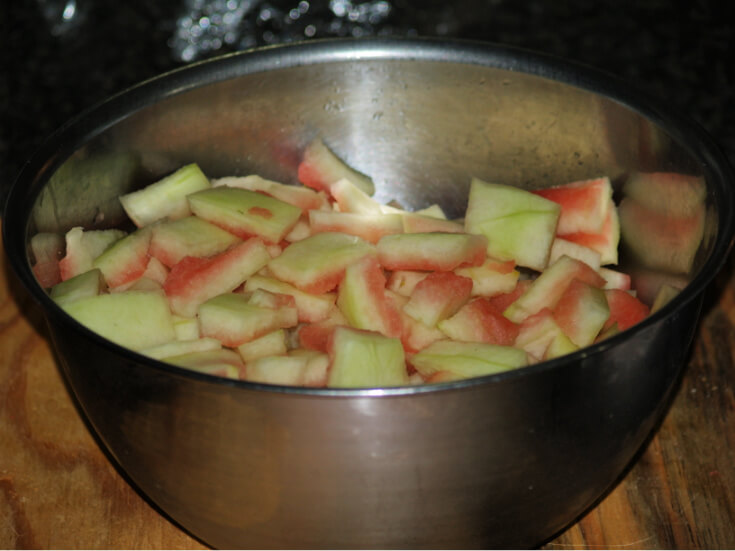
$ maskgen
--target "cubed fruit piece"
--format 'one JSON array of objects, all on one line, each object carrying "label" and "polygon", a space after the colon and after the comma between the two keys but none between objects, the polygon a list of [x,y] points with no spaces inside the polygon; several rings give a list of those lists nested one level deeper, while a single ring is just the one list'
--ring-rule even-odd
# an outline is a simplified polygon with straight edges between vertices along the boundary
[{"label": "cubed fruit piece", "polygon": [[213,256],[227,249],[240,241],[238,237],[201,218],[192,215],[177,220],[162,222],[153,226],[150,247],[150,255],[168,267],[173,266],[186,256],[199,257]]},{"label": "cubed fruit piece", "polygon": [[327,385],[329,365],[330,361],[327,352],[322,353],[311,350],[299,349],[294,349],[289,352],[289,356],[297,356],[304,355],[307,359],[307,363],[302,376],[301,385],[308,387],[324,387]]},{"label": "cubed fruit piece", "polygon": [[503,262],[495,260],[491,258],[486,258],[484,262],[479,266],[459,268],[454,271],[458,275],[468,277],[473,280],[472,295],[490,297],[511,292],[516,288],[520,273],[515,268],[515,264],[512,260]]},{"label": "cubed fruit piece", "polygon": [[161,360],[165,358],[196,352],[218,350],[222,348],[222,344],[218,340],[211,338],[198,338],[189,340],[176,340],[158,345],[137,350],[142,354],[152,358]]},{"label": "cubed fruit piece", "polygon": [[514,289],[509,292],[496,295],[488,298],[488,300],[495,309],[501,312],[505,312],[507,308],[529,289],[533,282],[533,279],[521,279],[519,278]]},{"label": "cubed fruit piece", "polygon": [[[249,303],[259,307],[276,309],[283,308],[289,308],[295,311],[296,309],[295,299],[292,295],[274,292],[263,289],[256,289],[251,292],[246,293]],[[297,317],[293,318],[298,322],[297,314],[293,314]]]},{"label": "cubed fruit piece", "polygon": [[298,167],[298,178],[304,184],[316,190],[329,190],[330,186],[341,179],[346,178],[350,180],[366,194],[373,195],[375,188],[371,179],[367,176],[358,172],[350,167],[324,144],[322,140],[318,138],[308,144],[304,152],[302,160]]},{"label": "cubed fruit piece", "polygon": [[331,313],[324,319],[317,322],[304,324],[299,326],[296,331],[296,335],[298,340],[298,346],[311,350],[327,352],[327,345],[332,332],[337,326],[341,325],[348,326],[348,321],[337,307],[333,307]]},{"label": "cubed fruit piece", "polygon": [[581,261],[585,263],[595,270],[599,270],[601,266],[601,255],[599,251],[583,245],[574,242],[561,237],[556,237],[552,244],[549,259],[549,264],[553,264],[560,257],[565,255]]},{"label": "cubed fruit piece", "polygon": [[139,350],[174,340],[175,334],[171,313],[165,297],[159,293],[128,291],[121,293],[97,295],[62,304],[62,308],[79,322],[111,341],[128,348]]},{"label": "cubed fruit piece", "polygon": [[439,322],[455,314],[470,298],[473,287],[473,279],[458,275],[452,272],[432,272],[417,285],[413,293],[403,308],[404,312],[411,317],[429,327],[433,327]]},{"label": "cubed fruit piece", "polygon": [[486,258],[487,239],[481,235],[446,233],[423,233],[388,235],[380,239],[376,246],[379,262],[386,270],[450,271],[463,266],[480,266]]},{"label": "cubed fruit piece", "polygon": [[347,178],[343,178],[332,183],[329,188],[329,193],[335,202],[335,209],[341,212],[359,214],[371,214],[375,215],[386,214],[384,206],[374,199],[351,180]]},{"label": "cubed fruit piece", "polygon": [[679,216],[657,211],[629,197],[625,197],[621,202],[619,208],[623,241],[625,245],[641,263],[648,267],[675,273],[687,273],[691,270],[695,256],[704,237],[704,207],[684,216]]},{"label": "cubed fruit piece", "polygon": [[104,280],[99,269],[90,269],[88,271],[56,284],[50,289],[50,296],[56,303],[60,305],[84,298],[99,295],[106,288]]},{"label": "cubed fruit piece", "polygon": [[271,308],[257,305],[252,303],[249,296],[241,293],[224,293],[208,300],[200,305],[197,313],[199,321],[201,336],[218,339],[226,346],[234,348],[270,332],[283,328],[294,327],[297,323],[297,315],[295,307],[289,307]]},{"label": "cubed fruit piece", "polygon": [[440,220],[447,220],[447,216],[441,206],[437,204],[432,204],[427,207],[408,213]]},{"label": "cubed fruit piece", "polygon": [[172,312],[178,315],[192,317],[196,314],[199,305],[214,296],[232,291],[238,287],[251,276],[267,264],[270,258],[262,239],[253,237],[213,257],[205,258],[185,257],[177,264],[173,266],[164,284],[164,289],[169,299]]},{"label": "cubed fruit piece", "polygon": [[369,388],[408,385],[408,375],[406,370],[404,350],[399,339],[387,337],[378,333],[338,326],[332,333],[328,347],[330,363],[327,386],[332,387],[348,388],[363,387]]},{"label": "cubed fruit piece", "polygon": [[327,203],[327,197],[324,193],[320,193],[308,187],[293,185],[288,185],[265,179],[257,175],[250,175],[243,177],[226,177],[214,180],[212,182],[213,187],[217,187],[224,186],[234,188],[247,189],[251,191],[264,193],[279,200],[295,206],[303,210],[320,209],[324,207]]},{"label": "cubed fruit piece", "polygon": [[236,347],[243,361],[247,362],[259,358],[269,356],[285,355],[288,351],[285,329],[277,329]]},{"label": "cubed fruit piece", "polygon": [[552,312],[555,320],[562,330],[576,346],[582,347],[592,344],[610,317],[611,311],[608,306],[604,291],[597,287],[592,286],[575,278],[568,286],[554,307]]},{"label": "cubed fruit piece", "polygon": [[268,263],[268,268],[276,278],[291,284],[303,291],[318,295],[332,290],[337,287],[344,274],[345,268],[365,256],[375,255],[375,247],[361,238],[337,232],[325,232],[315,234],[303,240],[290,244],[281,254]]},{"label": "cubed fruit piece", "polygon": [[163,358],[162,361],[184,368],[206,374],[234,379],[240,379],[245,370],[245,367],[237,353],[228,349],[222,348],[220,349],[191,352],[179,355]]},{"label": "cubed fruit piece", "polygon": [[512,345],[518,333],[518,326],[504,316],[501,311],[497,310],[487,298],[477,297],[466,304],[453,316],[438,323],[437,327],[451,339],[464,342],[481,342],[502,345]]},{"label": "cubed fruit piece", "polygon": [[141,277],[131,282],[121,285],[121,286],[109,288],[109,292],[115,293],[131,290],[157,292],[164,294],[163,285],[157,281],[141,275]]},{"label": "cubed fruit piece", "polygon": [[404,233],[428,233],[432,232],[455,233],[465,233],[464,224],[458,222],[410,212],[404,212],[401,217]]},{"label": "cubed fruit piece", "polygon": [[363,214],[347,212],[335,212],[312,210],[309,214],[309,223],[313,232],[340,232],[358,236],[371,243],[377,243],[382,236],[403,233],[403,225],[400,214]]},{"label": "cubed fruit piece", "polygon": [[604,289],[612,289],[631,290],[631,278],[629,274],[616,270],[604,267],[600,267],[598,272],[605,280]]},{"label": "cubed fruit piece", "polygon": [[488,183],[475,178],[471,182],[465,221],[465,229],[468,233],[484,235],[487,239],[487,255],[502,260],[514,260],[517,265],[541,271],[546,267],[551,247],[555,234],[561,208],[558,204],[528,191],[505,185]]},{"label": "cubed fruit piece", "polygon": [[197,164],[190,164],[182,167],[173,173],[154,183],[140,190],[135,191],[120,197],[120,201],[125,211],[133,222],[139,227],[143,227],[163,218],[174,219],[185,217],[191,213],[186,197],[190,194],[210,187],[210,183]]},{"label": "cubed fruit piece", "polygon": [[279,385],[302,386],[305,373],[309,358],[306,356],[292,356],[282,355],[280,356],[268,356],[255,359],[246,362],[245,374],[244,379],[252,382]]},{"label": "cubed fruit piece", "polygon": [[544,271],[531,283],[526,291],[504,311],[504,315],[509,319],[517,323],[545,308],[553,309],[569,284],[576,278],[595,287],[603,288],[605,281],[599,274],[585,263],[567,256],[562,256]]},{"label": "cubed fruit piece", "polygon": [[566,240],[592,249],[596,251],[600,254],[600,265],[618,264],[618,248],[621,234],[620,229],[620,223],[618,209],[613,205],[609,210],[603,222],[602,228],[599,233],[587,233],[581,232],[566,234],[562,237]]},{"label": "cubed fruit piece", "polygon": [[522,367],[528,364],[527,354],[524,350],[517,348],[484,343],[445,341],[437,341],[411,357],[411,365],[425,378],[429,378],[437,373],[442,372],[454,375],[442,379],[451,381],[455,378],[468,378],[494,374]]},{"label": "cubed fruit piece", "polygon": [[623,331],[636,324],[641,321],[649,315],[650,311],[649,307],[631,293],[630,292],[617,289],[608,289],[604,291],[606,301],[609,306],[610,315],[604,327],[606,329],[612,325],[617,324],[619,330]]},{"label": "cubed fruit piece", "polygon": [[205,190],[192,194],[187,197],[192,212],[199,217],[243,239],[253,236],[258,236],[268,243],[279,243],[298,221],[302,213],[300,208],[261,193],[243,189],[222,186]]},{"label": "cubed fruit piece", "polygon": [[81,227],[73,227],[65,235],[65,256],[59,262],[60,277],[62,281],[87,271],[93,267],[94,260],[102,254],[109,247],[127,235],[124,231],[115,229],[105,230],[92,230],[86,231]]},{"label": "cubed fruit piece", "polygon": [[543,189],[535,190],[533,193],[557,203],[562,207],[557,228],[557,235],[563,235],[577,233],[599,233],[602,229],[602,225],[612,204],[612,188],[609,178],[603,177],[594,179],[579,181]]},{"label": "cubed fruit piece", "polygon": [[360,329],[374,331],[390,337],[400,337],[402,330],[400,315],[398,311],[387,297],[385,291],[386,279],[381,267],[374,256],[366,256],[346,268],[344,276],[339,285],[337,300],[336,304],[351,326]]},{"label": "cubed fruit piece", "polygon": [[146,268],[140,278],[118,286],[110,288],[110,292],[118,292],[135,288],[153,288],[162,289],[169,272],[167,267],[154,257],[149,257]]},{"label": "cubed fruit piece", "polygon": [[48,232],[39,232],[32,236],[30,242],[30,246],[33,257],[33,264],[32,269],[35,276],[41,286],[46,289],[51,288],[62,280],[59,266],[59,262],[63,255],[65,244],[64,237],[60,234]]},{"label": "cubed fruit piece", "polygon": [[546,308],[525,319],[520,325],[518,335],[514,343],[515,347],[524,349],[534,360],[539,361],[553,358],[576,351],[578,347],[565,334],[554,318],[550,310]]},{"label": "cubed fruit piece", "polygon": [[639,172],[631,175],[624,185],[623,194],[648,208],[673,216],[691,216],[701,210],[706,198],[706,188],[704,180],[701,176],[697,176],[678,173],[657,172],[645,173]]},{"label": "cubed fruit piece", "polygon": [[92,266],[101,270],[107,284],[111,287],[116,287],[134,281],[142,276],[146,270],[149,259],[148,253],[151,237],[151,228],[140,228],[135,231],[116,241],[93,261]]},{"label": "cubed fruit piece", "polygon": [[271,277],[259,275],[253,275],[245,282],[244,289],[247,292],[252,292],[258,289],[263,289],[271,292],[289,295],[293,297],[297,309],[300,322],[317,322],[327,318],[333,311],[336,299],[336,295],[332,293],[313,294],[302,291],[290,284]]},{"label": "cubed fruit piece", "polygon": [[177,315],[173,315],[172,317],[177,340],[194,340],[200,338],[199,327],[198,321],[196,317],[186,317]]},{"label": "cubed fruit piece", "polygon": [[435,326],[428,326],[404,313],[402,315],[402,323],[403,331],[401,337],[402,344],[407,353],[415,353],[425,348],[436,341],[447,339],[447,335]]},{"label": "cubed fruit piece", "polygon": [[[303,240],[313,234],[314,232],[307,218],[302,217],[284,237],[284,241],[290,243]],[[272,258],[280,254],[280,249],[277,254],[271,254]]]},{"label": "cubed fruit piece", "polygon": [[429,272],[408,270],[397,270],[390,273],[386,284],[386,288],[405,297],[410,297],[418,283],[428,276]]}]

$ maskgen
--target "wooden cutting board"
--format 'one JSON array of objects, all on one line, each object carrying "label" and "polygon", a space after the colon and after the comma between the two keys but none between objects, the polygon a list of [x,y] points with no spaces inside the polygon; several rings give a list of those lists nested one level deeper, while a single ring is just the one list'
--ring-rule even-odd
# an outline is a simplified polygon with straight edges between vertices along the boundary
[{"label": "wooden cutting board", "polygon": [[[10,273],[3,254],[0,258],[0,548],[52,548],[201,549],[206,547],[180,529],[142,498],[118,473],[95,442],[79,414],[60,375],[39,310]],[[666,548],[735,548],[735,263],[732,258],[708,293],[703,317],[692,351],[691,359],[677,397],[662,426],[641,457],[619,485],[575,525],[545,545],[544,549],[627,548],[645,549]]]}]

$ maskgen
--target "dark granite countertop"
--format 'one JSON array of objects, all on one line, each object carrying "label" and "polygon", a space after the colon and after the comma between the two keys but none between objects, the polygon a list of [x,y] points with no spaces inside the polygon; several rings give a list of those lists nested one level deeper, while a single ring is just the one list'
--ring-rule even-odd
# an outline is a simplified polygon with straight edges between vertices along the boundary
[{"label": "dark granite countertop", "polygon": [[[728,57],[735,34],[735,26],[724,12],[725,4],[711,0],[680,2],[645,0],[637,3],[535,0],[524,2],[505,0],[439,2],[435,0],[302,1],[296,0],[126,0],[30,0],[6,3],[0,68],[0,205],[22,164],[54,129],[89,106],[144,79],[186,63],[188,59],[204,58],[258,44],[348,33],[447,36],[484,40],[532,48],[589,64],[620,76],[653,96],[681,109],[707,129],[730,157],[735,161],[735,111],[730,107],[735,96],[735,65]],[[236,18],[227,25],[220,21],[219,34],[197,23],[204,15],[214,22],[229,10]],[[75,11],[65,23],[60,11],[64,8]],[[198,48],[198,56],[191,57],[191,43]]]}]

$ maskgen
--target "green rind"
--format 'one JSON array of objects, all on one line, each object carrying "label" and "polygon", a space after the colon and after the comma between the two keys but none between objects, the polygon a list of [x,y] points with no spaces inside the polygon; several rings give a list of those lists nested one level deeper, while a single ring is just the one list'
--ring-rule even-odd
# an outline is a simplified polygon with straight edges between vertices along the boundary
[{"label": "green rind", "polygon": [[459,342],[444,340],[434,342],[416,354],[411,359],[411,363],[422,376],[428,377],[438,372],[449,372],[464,378],[494,374],[525,366],[529,363],[526,352],[519,348],[480,343]]},{"label": "green rind", "polygon": [[173,173],[156,182],[140,190],[121,196],[120,201],[125,211],[138,227],[146,226],[158,220],[166,218],[172,219],[181,218],[191,213],[186,197],[190,194],[211,187],[209,181],[197,164],[193,163],[184,166]]},{"label": "green rind", "polygon": [[102,273],[99,269],[91,269],[67,280],[59,283],[50,289],[50,296],[57,304],[61,305],[85,298],[99,295],[105,287],[104,280]]},{"label": "green rind", "polygon": [[465,221],[465,230],[469,233],[484,235],[488,238],[488,255],[501,260],[515,260],[518,265],[538,270],[545,268],[550,248],[554,238],[561,208],[558,204],[525,190],[511,186],[490,183],[474,178],[471,182]]},{"label": "green rind", "polygon": [[[302,209],[261,193],[239,188],[222,186],[200,191],[187,197],[192,212],[199,217],[239,235],[241,237],[245,234],[259,236],[269,243],[279,243],[301,217]],[[264,209],[271,213],[268,217],[258,214],[258,209]]]},{"label": "green rind", "polygon": [[386,337],[377,333],[356,330],[339,325],[333,333],[330,351],[330,366],[327,385],[333,388],[367,388],[400,386],[408,384],[408,376],[406,372],[404,350],[399,339]]},{"label": "green rind", "polygon": [[172,317],[167,300],[162,294],[154,292],[128,291],[120,293],[102,294],[63,304],[62,308],[79,322],[106,338],[122,346],[137,350],[169,342],[176,338]]},{"label": "green rind", "polygon": [[375,254],[374,246],[358,237],[336,232],[323,232],[311,236],[303,240],[293,243],[283,250],[280,255],[269,262],[268,267],[275,277],[301,288],[317,282],[322,278],[344,270],[347,266],[370,254]]}]

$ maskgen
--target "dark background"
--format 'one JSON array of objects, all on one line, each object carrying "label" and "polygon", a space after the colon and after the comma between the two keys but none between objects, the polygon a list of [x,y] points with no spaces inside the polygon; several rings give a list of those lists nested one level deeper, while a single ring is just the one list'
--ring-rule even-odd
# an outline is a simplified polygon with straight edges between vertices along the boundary
[{"label": "dark background", "polygon": [[[0,206],[23,163],[52,131],[89,106],[140,81],[191,61],[258,45],[319,37],[387,34],[461,37],[526,47],[589,64],[619,76],[650,95],[682,110],[709,131],[731,160],[735,163],[735,62],[730,58],[735,28],[725,1],[709,0],[686,2],[643,0],[638,2],[578,0],[564,2],[547,0],[518,1],[354,0],[152,0],[2,0],[0,59]],[[66,8],[67,20],[60,14]]]}]

